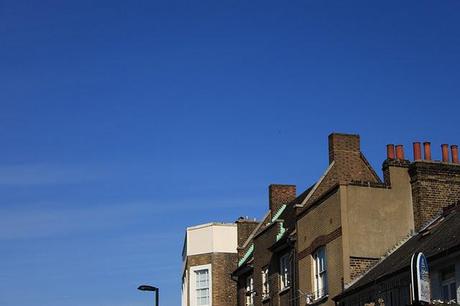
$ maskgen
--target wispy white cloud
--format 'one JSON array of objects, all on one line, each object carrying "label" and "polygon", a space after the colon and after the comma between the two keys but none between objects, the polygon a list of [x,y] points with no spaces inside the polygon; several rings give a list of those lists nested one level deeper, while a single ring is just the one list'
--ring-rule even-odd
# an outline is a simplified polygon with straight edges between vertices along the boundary
[{"label": "wispy white cloud", "polygon": [[37,238],[82,231],[93,231],[128,223],[136,219],[145,208],[143,204],[131,204],[127,203],[123,205],[103,205],[79,207],[44,207],[39,205],[13,208],[4,208],[0,209],[0,239]]},{"label": "wispy white cloud", "polygon": [[[247,207],[249,200],[241,199],[217,199],[195,200],[184,199],[175,201],[163,202],[145,202],[107,203],[82,206],[44,203],[37,203],[11,206],[0,208],[0,240],[10,239],[41,238],[83,232],[101,231],[136,223],[142,219],[160,217],[175,214],[180,210],[181,214],[206,212],[212,209],[221,209],[233,207]],[[189,225],[190,220],[184,217],[184,228]]]},{"label": "wispy white cloud", "polygon": [[92,167],[88,165],[53,164],[30,164],[8,165],[0,166],[0,185],[35,185],[54,184],[75,183],[96,180],[108,176],[109,174],[99,168]]}]

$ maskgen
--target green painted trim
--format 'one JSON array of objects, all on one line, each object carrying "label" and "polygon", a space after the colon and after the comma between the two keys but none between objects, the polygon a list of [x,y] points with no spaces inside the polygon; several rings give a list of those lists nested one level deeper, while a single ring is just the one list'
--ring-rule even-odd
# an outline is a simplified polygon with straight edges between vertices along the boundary
[{"label": "green painted trim", "polygon": [[271,222],[273,222],[279,218],[279,217],[285,209],[288,206],[285,204],[283,205],[279,208],[279,209],[274,215],[271,220]]},{"label": "green painted trim", "polygon": [[281,222],[279,231],[276,237],[276,241],[279,241],[283,236],[286,231],[286,227],[285,229],[284,226],[283,222]]},{"label": "green painted trim", "polygon": [[243,257],[239,260],[238,264],[238,268],[239,267],[247,261],[248,259],[252,254],[254,250],[254,244],[251,244],[251,245],[246,252]]}]

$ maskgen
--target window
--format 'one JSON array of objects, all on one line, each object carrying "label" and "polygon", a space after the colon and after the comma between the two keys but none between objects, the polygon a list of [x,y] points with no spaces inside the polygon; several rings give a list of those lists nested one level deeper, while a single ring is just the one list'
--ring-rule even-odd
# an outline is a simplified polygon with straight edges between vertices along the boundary
[{"label": "window", "polygon": [[268,271],[268,267],[266,267],[262,269],[262,299],[269,298],[269,284]]},{"label": "window", "polygon": [[204,265],[192,266],[189,268],[188,279],[188,286],[189,286],[187,294],[188,296],[186,302],[192,306],[213,306],[212,295],[213,286],[212,279],[213,281],[212,272],[212,264],[204,264]]},{"label": "window", "polygon": [[254,302],[254,295],[255,297],[254,286],[253,278],[254,277],[250,276],[246,278],[246,290],[245,294],[246,298],[246,302],[245,305],[248,306],[253,306]]},{"label": "window", "polygon": [[197,270],[195,271],[196,281],[196,297],[197,305],[209,305],[209,273],[208,269],[203,269],[201,270]]},{"label": "window", "polygon": [[441,290],[442,300],[446,302],[451,301],[457,301],[456,279],[455,278],[455,266],[451,266],[443,270],[441,270]]},{"label": "window", "polygon": [[317,249],[313,254],[313,260],[314,282],[314,298],[316,299],[320,298],[324,296],[328,293],[327,288],[327,275],[326,254],[324,246]]},{"label": "window", "polygon": [[284,255],[280,257],[280,284],[281,288],[280,289],[282,290],[290,286],[290,276],[291,270],[290,272],[289,254],[284,254]]}]

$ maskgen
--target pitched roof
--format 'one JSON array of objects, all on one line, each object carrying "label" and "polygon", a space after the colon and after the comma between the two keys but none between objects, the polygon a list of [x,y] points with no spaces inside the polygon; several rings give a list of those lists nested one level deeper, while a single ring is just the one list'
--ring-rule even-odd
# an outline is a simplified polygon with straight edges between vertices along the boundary
[{"label": "pitched roof", "polygon": [[351,154],[346,156],[346,159],[333,161],[329,166],[314,188],[312,194],[308,195],[308,199],[306,199],[305,203],[302,203],[304,207],[308,207],[314,203],[319,198],[337,185],[340,184],[348,184],[355,181],[360,181],[381,184],[382,182],[374,170],[368,162],[362,153],[356,154]]},{"label": "pitched roof", "polygon": [[358,289],[376,281],[390,276],[409,267],[412,254],[416,252],[422,252],[429,259],[433,259],[454,249],[455,248],[460,250],[460,207],[458,204],[449,208],[443,215],[434,220],[420,232],[410,238],[372,268],[360,278],[353,283],[343,292],[333,299],[336,299],[350,294]]},{"label": "pitched roof", "polygon": [[243,257],[239,261],[237,270],[245,264],[250,262],[253,255],[254,248],[253,241],[254,237],[258,236],[262,232],[270,225],[280,220],[283,220],[281,227],[285,230],[282,234],[283,236],[292,233],[293,230],[295,230],[295,210],[294,205],[302,202],[309,193],[312,190],[313,186],[311,186],[290,202],[280,207],[280,209],[272,215],[269,210],[266,214],[263,219],[260,223],[253,231],[249,236],[244,245],[244,253]]}]

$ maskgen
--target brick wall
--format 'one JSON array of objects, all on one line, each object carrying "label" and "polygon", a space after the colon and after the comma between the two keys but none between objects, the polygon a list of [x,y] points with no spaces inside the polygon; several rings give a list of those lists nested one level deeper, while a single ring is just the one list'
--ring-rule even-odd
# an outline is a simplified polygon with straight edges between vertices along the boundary
[{"label": "brick wall", "polygon": [[235,222],[237,225],[238,247],[239,256],[241,257],[244,253],[244,251],[242,248],[244,244],[250,235],[258,225],[260,223],[259,222],[251,220],[245,219],[239,219]]},{"label": "brick wall", "polygon": [[[202,265],[209,264],[212,262],[212,253],[206,253],[208,254],[204,254],[189,256],[187,258],[187,268],[188,272],[186,273],[190,273],[190,267]],[[190,305],[190,299],[189,284],[187,284],[187,293],[188,291],[187,298],[188,298],[187,305]],[[188,281],[190,281],[190,274],[188,277]]]},{"label": "brick wall", "polygon": [[[254,279],[254,288],[257,293],[254,303],[255,306],[275,305],[276,301],[274,298],[277,286],[274,282],[277,278],[278,274],[276,270],[277,267],[275,263],[275,259],[273,254],[268,248],[275,242],[275,238],[279,228],[277,223],[275,223],[254,238],[254,261],[253,265],[254,267],[253,271]],[[262,301],[262,269],[268,265],[270,284],[269,282],[271,299]]]},{"label": "brick wall", "polygon": [[[187,269],[190,269],[190,267],[208,264],[212,264],[212,298],[213,306],[234,306],[237,302],[237,285],[231,278],[231,274],[237,267],[237,253],[208,253],[206,254],[195,255],[187,257]],[[189,293],[187,297],[191,297]]]},{"label": "brick wall", "polygon": [[231,273],[236,269],[237,265],[237,254],[225,253],[214,253],[212,258],[213,282],[213,306],[232,306],[236,305],[237,297],[237,285],[231,278]]},{"label": "brick wall", "polygon": [[374,171],[360,150],[360,139],[359,135],[340,134],[334,133],[329,135],[329,162],[335,161],[335,178],[341,183],[347,183],[354,180],[360,181],[380,183],[380,179]]},{"label": "brick wall", "polygon": [[379,260],[378,258],[358,257],[350,257],[350,274],[351,280],[352,280],[361,275],[377,263]]},{"label": "brick wall", "polygon": [[237,305],[240,306],[245,306],[246,300],[246,279],[252,275],[252,271],[249,273],[241,275],[238,277],[237,286]]},{"label": "brick wall", "polygon": [[419,161],[415,161],[409,167],[409,173],[411,178],[413,205],[415,229],[418,231],[428,222],[438,215],[442,210],[442,208],[457,202],[460,198],[460,165],[437,162]]}]

